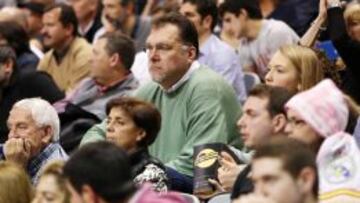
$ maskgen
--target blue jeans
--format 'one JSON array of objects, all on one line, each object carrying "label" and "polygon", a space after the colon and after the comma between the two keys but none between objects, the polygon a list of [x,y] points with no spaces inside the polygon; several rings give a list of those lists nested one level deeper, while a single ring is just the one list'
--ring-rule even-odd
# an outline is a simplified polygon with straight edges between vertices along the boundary
[{"label": "blue jeans", "polygon": [[193,177],[182,174],[173,169],[169,167],[166,167],[166,171],[169,181],[171,190],[176,191],[192,194],[193,192]]}]

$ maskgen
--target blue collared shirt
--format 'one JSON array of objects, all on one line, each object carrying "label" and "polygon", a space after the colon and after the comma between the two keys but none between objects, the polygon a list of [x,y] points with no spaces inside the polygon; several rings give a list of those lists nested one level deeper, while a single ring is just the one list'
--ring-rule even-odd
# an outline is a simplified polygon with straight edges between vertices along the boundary
[{"label": "blue collared shirt", "polygon": [[246,92],[244,80],[244,76],[242,68],[240,63],[239,58],[234,49],[225,43],[220,40],[219,38],[212,34],[207,40],[200,48],[200,54],[198,60],[200,63],[206,65],[224,77],[224,78],[234,89],[237,96],[238,100],[243,103],[246,99]]}]

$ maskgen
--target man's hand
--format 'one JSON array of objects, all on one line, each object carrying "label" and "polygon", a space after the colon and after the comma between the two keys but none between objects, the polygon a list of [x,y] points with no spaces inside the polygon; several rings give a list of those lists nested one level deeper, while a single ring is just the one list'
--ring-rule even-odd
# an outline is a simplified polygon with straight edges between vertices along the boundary
[{"label": "man's hand", "polygon": [[269,198],[265,197],[261,195],[253,194],[248,194],[250,195],[246,195],[242,196],[239,198],[233,201],[233,203],[276,203],[276,202]]},{"label": "man's hand", "polygon": [[31,144],[30,142],[25,139],[17,138],[12,138],[5,142],[3,150],[4,151],[4,155],[6,160],[17,164],[25,168],[26,168],[27,165],[30,158]]},{"label": "man's hand", "polygon": [[240,173],[245,167],[247,165],[237,165],[236,161],[226,152],[221,152],[221,156],[219,160],[219,162],[221,166],[218,170],[218,179],[220,184],[225,191],[230,192],[231,192],[235,182],[237,178]]}]

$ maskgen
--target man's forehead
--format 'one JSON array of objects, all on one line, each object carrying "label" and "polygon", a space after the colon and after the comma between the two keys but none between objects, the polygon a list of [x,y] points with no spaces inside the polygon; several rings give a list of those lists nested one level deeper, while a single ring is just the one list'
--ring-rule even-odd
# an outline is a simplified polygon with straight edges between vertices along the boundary
[{"label": "man's forehead", "polygon": [[302,118],[299,113],[291,108],[287,108],[286,111],[287,117],[289,118],[298,119],[302,119]]},{"label": "man's forehead", "polygon": [[61,12],[61,8],[54,8],[52,9],[47,11],[44,15],[46,15],[48,17],[50,16],[55,18],[58,19],[59,19]]},{"label": "man's forehead", "polygon": [[121,1],[119,0],[102,0],[103,5],[104,4],[119,5],[121,6]]},{"label": "man's forehead", "polygon": [[260,109],[260,107],[262,107],[261,109],[266,108],[268,103],[269,99],[265,97],[251,96],[249,96],[244,105],[244,108],[253,108],[255,107],[256,109]]},{"label": "man's forehead", "polygon": [[185,2],[187,3],[183,3],[181,6],[181,9],[186,9],[186,11],[192,11],[198,13],[197,10],[197,5],[190,2]]},{"label": "man's forehead", "polygon": [[147,42],[175,42],[180,40],[179,31],[178,27],[174,25],[170,24],[165,24],[165,25],[153,27],[151,30],[151,31],[147,40]]},{"label": "man's forehead", "polygon": [[22,120],[33,121],[34,120],[32,116],[31,111],[27,109],[18,107],[14,107],[10,112],[9,119],[8,117],[8,122],[16,121],[18,120]]},{"label": "man's forehead", "polygon": [[277,174],[283,172],[284,172],[282,160],[280,158],[270,157],[261,157],[263,158],[254,159],[252,163],[253,169],[253,173],[256,177],[256,175],[271,174]]}]

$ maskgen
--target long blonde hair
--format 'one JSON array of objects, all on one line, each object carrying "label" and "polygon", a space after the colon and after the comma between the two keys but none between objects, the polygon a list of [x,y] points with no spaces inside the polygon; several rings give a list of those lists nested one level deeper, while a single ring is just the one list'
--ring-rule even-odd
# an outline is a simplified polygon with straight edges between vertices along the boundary
[{"label": "long blonde hair", "polygon": [[33,194],[32,186],[30,180],[30,179],[24,170],[18,166],[12,163],[5,161],[0,161],[0,203],[27,203],[31,202]]},{"label": "long blonde hair", "polygon": [[56,160],[48,163],[43,167],[40,173],[40,179],[45,176],[53,176],[60,191],[64,194],[64,198],[63,203],[69,203],[70,201],[70,193],[67,188],[66,185],[66,181],[64,177],[63,178],[63,174],[62,170],[65,163],[63,163],[65,162],[60,160]]},{"label": "long blonde hair", "polygon": [[324,72],[321,63],[316,54],[313,50],[307,47],[298,45],[286,45],[279,48],[280,53],[289,60],[296,69],[300,85],[300,91],[303,91],[309,89],[314,86],[324,78]]}]

